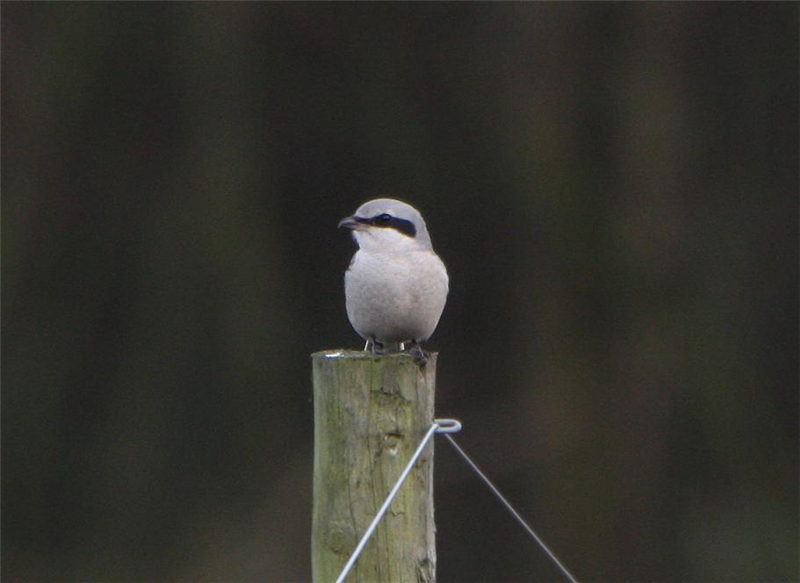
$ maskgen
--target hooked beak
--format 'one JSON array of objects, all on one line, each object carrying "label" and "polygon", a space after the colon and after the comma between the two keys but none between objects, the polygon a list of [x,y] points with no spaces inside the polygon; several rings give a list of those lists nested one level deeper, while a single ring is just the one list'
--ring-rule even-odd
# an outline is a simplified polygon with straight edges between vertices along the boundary
[{"label": "hooked beak", "polygon": [[350,216],[341,220],[338,224],[338,228],[347,228],[353,230],[365,230],[369,223],[369,221],[356,216]]}]

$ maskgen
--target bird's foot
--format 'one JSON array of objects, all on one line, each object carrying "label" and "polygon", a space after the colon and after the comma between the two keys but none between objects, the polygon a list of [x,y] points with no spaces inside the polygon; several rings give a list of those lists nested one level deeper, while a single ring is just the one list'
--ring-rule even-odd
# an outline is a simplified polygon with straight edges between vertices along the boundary
[{"label": "bird's foot", "polygon": [[384,344],[373,339],[375,338],[370,338],[366,343],[364,351],[368,351],[375,355],[382,355],[387,353]]},{"label": "bird's foot", "polygon": [[414,357],[415,363],[419,366],[424,366],[428,361],[430,353],[422,349],[419,343],[415,341],[410,341],[408,345],[407,353]]}]

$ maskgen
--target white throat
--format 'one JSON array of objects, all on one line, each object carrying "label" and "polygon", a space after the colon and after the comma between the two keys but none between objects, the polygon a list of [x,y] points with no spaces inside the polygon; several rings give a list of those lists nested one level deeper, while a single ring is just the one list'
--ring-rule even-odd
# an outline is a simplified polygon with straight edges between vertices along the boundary
[{"label": "white throat", "polygon": [[371,227],[364,230],[359,230],[353,231],[353,235],[360,249],[367,252],[378,253],[405,253],[413,251],[419,251],[427,248],[415,238],[409,237],[391,228],[385,228]]}]

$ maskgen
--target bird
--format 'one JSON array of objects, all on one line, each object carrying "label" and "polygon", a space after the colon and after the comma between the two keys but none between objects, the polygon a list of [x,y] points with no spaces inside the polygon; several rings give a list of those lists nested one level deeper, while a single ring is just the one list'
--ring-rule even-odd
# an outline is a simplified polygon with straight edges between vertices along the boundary
[{"label": "bird", "polygon": [[347,315],[353,328],[366,342],[364,350],[377,354],[408,352],[418,357],[426,357],[420,345],[432,335],[438,324],[445,305],[449,289],[449,279],[445,265],[433,249],[431,239],[424,220],[418,210],[403,201],[387,198],[380,198],[363,203],[352,216],[344,217],[337,227],[349,229],[359,248],[354,254],[344,277]]}]

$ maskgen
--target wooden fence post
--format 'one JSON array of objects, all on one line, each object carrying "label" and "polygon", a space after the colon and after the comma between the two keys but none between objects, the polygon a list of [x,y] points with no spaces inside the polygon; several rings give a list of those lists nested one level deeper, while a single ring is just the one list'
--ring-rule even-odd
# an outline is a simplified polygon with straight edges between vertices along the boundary
[{"label": "wooden fence post", "polygon": [[[333,583],[407,463],[433,422],[436,354],[431,354],[426,364],[419,364],[408,353],[379,356],[357,351],[326,351],[313,354],[314,414],[314,500],[312,534],[312,573],[314,583]],[[435,581],[435,532],[433,514],[433,442],[427,447],[348,577],[347,583],[426,583]]]}]

